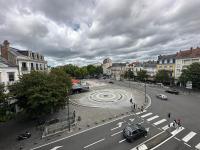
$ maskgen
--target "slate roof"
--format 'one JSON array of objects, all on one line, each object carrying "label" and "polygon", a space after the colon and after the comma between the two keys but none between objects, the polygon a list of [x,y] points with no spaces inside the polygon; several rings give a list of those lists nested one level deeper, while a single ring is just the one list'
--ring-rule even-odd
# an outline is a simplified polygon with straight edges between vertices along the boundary
[{"label": "slate roof", "polygon": [[9,60],[7,60],[1,56],[0,57],[0,62],[4,64],[9,66],[10,67],[18,67],[18,66],[13,64],[9,62],[7,61]]},{"label": "slate roof", "polygon": [[170,59],[175,59],[176,58],[176,54],[171,54],[169,55],[159,55],[158,58],[158,62],[159,60]]},{"label": "slate roof", "polygon": [[181,51],[177,53],[176,59],[191,58],[195,58],[200,57],[200,48],[198,47],[195,49],[191,48],[190,50]]}]

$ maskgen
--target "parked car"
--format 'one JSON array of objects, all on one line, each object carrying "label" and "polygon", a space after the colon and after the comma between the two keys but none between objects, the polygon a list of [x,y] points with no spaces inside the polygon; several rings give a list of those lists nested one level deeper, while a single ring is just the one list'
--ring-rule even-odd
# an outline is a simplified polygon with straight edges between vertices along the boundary
[{"label": "parked car", "polygon": [[132,142],[137,139],[143,137],[147,135],[147,131],[146,130],[142,125],[138,124],[132,124],[128,125],[124,128],[123,133],[124,138],[131,142]]},{"label": "parked car", "polygon": [[25,133],[18,135],[17,139],[18,141],[30,138],[31,137],[31,133],[30,133],[26,131]]},{"label": "parked car", "polygon": [[109,81],[110,85],[111,84],[115,83],[113,81]]},{"label": "parked car", "polygon": [[167,100],[168,99],[166,95],[162,94],[158,94],[157,96],[156,94],[156,97],[163,100]]},{"label": "parked car", "polygon": [[165,92],[178,95],[179,93],[180,92],[174,89],[169,89],[165,91]]}]

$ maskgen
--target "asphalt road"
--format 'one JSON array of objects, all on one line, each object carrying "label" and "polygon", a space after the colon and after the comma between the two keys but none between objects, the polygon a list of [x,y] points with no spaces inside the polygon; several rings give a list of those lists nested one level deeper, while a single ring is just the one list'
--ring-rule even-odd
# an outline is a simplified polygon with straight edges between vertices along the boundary
[{"label": "asphalt road", "polygon": [[[165,93],[163,89],[148,87],[147,85],[147,93],[152,97],[151,103],[151,107],[149,107],[147,111],[140,114],[123,117],[123,118],[97,126],[97,127],[86,130],[71,136],[60,139],[34,148],[32,150],[38,149],[39,150],[67,150],[65,149],[82,150],[84,149],[89,150],[100,150],[104,149],[115,150],[136,150],[136,146],[141,150],[149,149],[162,150],[186,150],[195,149],[200,149],[200,126],[199,111],[200,101],[197,97],[190,95],[173,95]],[[127,142],[123,137],[121,132],[128,123],[140,123],[149,130],[148,136],[137,140],[132,143]],[[182,128],[174,128],[173,126],[167,127],[172,122],[174,118],[180,118],[182,122]],[[162,101],[154,96],[159,93],[162,93],[168,96],[169,101]],[[132,88],[144,89],[144,87],[136,84],[130,83]],[[119,84],[122,86],[130,86],[125,82],[116,82],[113,84]],[[167,115],[170,111],[171,117],[168,121]]]}]

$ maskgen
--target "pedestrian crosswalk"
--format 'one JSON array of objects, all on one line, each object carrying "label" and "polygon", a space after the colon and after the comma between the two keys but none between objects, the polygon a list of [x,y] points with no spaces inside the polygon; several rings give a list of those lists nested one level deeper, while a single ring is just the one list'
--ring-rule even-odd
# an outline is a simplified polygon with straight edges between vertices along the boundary
[{"label": "pedestrian crosswalk", "polygon": [[[193,131],[187,130],[183,127],[176,127],[176,129],[173,125],[173,123],[171,123],[164,118],[160,118],[158,115],[151,112],[147,112],[147,111],[140,114],[138,113],[137,115],[141,117],[142,119],[147,121],[151,123],[153,125],[165,131],[167,130],[172,132],[169,132],[177,139],[184,142],[185,144],[196,148],[196,150],[200,150],[200,135],[199,135]],[[183,131],[183,135],[181,135],[181,134]],[[177,137],[179,134],[179,138],[177,138]],[[173,129],[174,128],[173,132],[171,129]],[[198,135],[198,138],[194,138],[197,137]],[[194,140],[193,141],[193,142],[190,141]],[[190,144],[192,143],[193,145]],[[180,138],[180,134],[181,136]]]}]

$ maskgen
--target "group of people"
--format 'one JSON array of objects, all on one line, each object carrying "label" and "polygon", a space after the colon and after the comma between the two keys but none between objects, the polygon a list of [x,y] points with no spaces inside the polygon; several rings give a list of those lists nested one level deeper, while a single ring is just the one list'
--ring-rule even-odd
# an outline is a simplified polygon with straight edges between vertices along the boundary
[{"label": "group of people", "polygon": [[180,119],[174,119],[173,123],[173,127],[177,128],[178,126],[178,128],[181,127],[181,123]]},{"label": "group of people", "polygon": [[[137,109],[137,108],[137,106],[134,102],[133,104],[133,99],[131,97],[130,102],[132,104],[131,108],[132,106],[133,110]],[[141,108],[138,108],[139,109],[143,112],[144,110],[144,106],[141,106]]]}]

